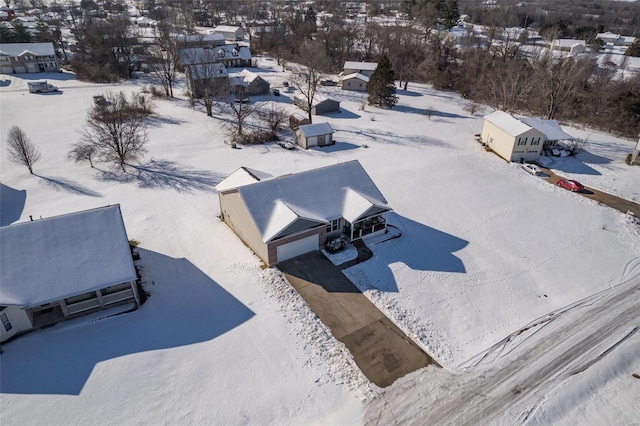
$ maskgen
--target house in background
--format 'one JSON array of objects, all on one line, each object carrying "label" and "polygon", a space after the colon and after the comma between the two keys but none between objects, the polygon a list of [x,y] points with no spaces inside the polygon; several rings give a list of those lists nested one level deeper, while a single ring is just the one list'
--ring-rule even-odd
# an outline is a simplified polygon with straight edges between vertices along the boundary
[{"label": "house in background", "polygon": [[367,77],[371,77],[376,68],[378,64],[374,62],[364,62],[350,61],[346,61],[344,65],[342,73],[339,75],[344,76],[355,73],[361,74]]},{"label": "house in background", "polygon": [[315,146],[319,146],[319,147],[332,145],[336,142],[333,139],[334,130],[329,123],[317,123],[315,124],[309,124],[299,125],[295,130],[296,143],[300,146],[306,149]]},{"label": "house in background", "polygon": [[45,42],[43,43],[6,43],[0,44],[0,70],[3,74],[51,72],[59,72],[60,70],[56,56],[54,47],[52,42]]},{"label": "house in background", "polygon": [[245,36],[245,31],[242,27],[223,25],[218,25],[212,30],[214,34],[220,34],[224,36],[226,40],[231,41],[242,41]]},{"label": "house in background", "polygon": [[[336,100],[328,98],[319,94],[315,94],[312,101],[311,110],[311,115],[319,115],[331,113],[336,112],[340,112],[340,102]],[[296,93],[293,98],[293,103],[297,106],[304,110],[308,107],[308,101],[307,97],[300,93]]]},{"label": "house in background", "polygon": [[226,88],[228,80],[228,73],[226,67],[220,63],[208,63],[196,64],[198,63],[185,66],[185,74],[188,89],[195,99],[202,98],[205,92],[205,89],[217,91],[217,93],[223,93]]},{"label": "house in background", "polygon": [[508,161],[536,161],[542,149],[545,137],[544,133],[537,129],[502,111],[498,110],[489,114],[484,117],[481,135],[481,140],[497,154]]},{"label": "house in background", "polygon": [[233,92],[237,92],[239,86],[244,88],[244,94],[249,95],[259,95],[269,93],[270,88],[270,84],[259,75],[248,70],[245,69],[237,73],[231,74],[229,77],[229,82]]},{"label": "house in background", "polygon": [[355,160],[348,162],[279,177],[272,177],[268,174],[245,168],[239,169],[216,186],[219,197],[221,215],[224,221],[254,252],[268,266],[324,247],[327,237],[344,233],[351,241],[387,232],[387,214],[391,209],[384,197],[359,162]]},{"label": "house in background", "polygon": [[79,316],[126,303],[139,304],[136,280],[137,276],[119,205],[116,205],[0,227],[0,280],[2,284],[0,288],[0,341],[4,341],[18,334]]},{"label": "house in background", "polygon": [[223,34],[210,33],[212,34],[179,35],[176,39],[179,47],[182,48],[209,47],[211,48],[227,44]]},{"label": "house in background", "polygon": [[556,39],[552,41],[550,46],[551,50],[563,52],[567,52],[571,54],[578,54],[586,52],[586,40],[570,39]]}]

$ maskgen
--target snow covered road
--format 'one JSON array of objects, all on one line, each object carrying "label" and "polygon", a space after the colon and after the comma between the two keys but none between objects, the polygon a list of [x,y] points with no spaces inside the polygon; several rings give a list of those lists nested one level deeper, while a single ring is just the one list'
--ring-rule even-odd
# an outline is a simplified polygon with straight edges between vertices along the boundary
[{"label": "snow covered road", "polygon": [[[537,409],[553,390],[570,378],[585,371],[621,345],[640,329],[640,259],[634,259],[627,267],[620,284],[536,322],[534,326],[514,334],[489,350],[477,365],[459,373],[442,373],[434,370],[431,374],[424,374],[419,380],[409,381],[393,387],[371,406],[367,418],[368,424],[410,424],[417,421],[432,424],[503,424],[525,423],[535,417]],[[413,405],[422,407],[416,412],[408,408]],[[515,347],[511,344],[516,336],[519,343]],[[498,352],[497,358],[486,364]]]}]

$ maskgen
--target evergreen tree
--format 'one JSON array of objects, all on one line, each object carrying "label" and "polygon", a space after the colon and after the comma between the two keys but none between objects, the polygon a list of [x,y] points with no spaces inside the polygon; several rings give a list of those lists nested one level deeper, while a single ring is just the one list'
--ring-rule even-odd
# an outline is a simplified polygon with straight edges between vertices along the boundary
[{"label": "evergreen tree", "polygon": [[398,99],[394,82],[394,73],[389,58],[385,55],[383,55],[379,62],[377,67],[370,79],[367,87],[368,97],[368,103],[371,105],[375,105],[386,108],[393,108],[398,101]]},{"label": "evergreen tree", "polygon": [[18,20],[13,20],[11,23],[13,27],[13,31],[16,43],[28,43],[32,41],[32,38],[30,33],[26,26],[22,22]]},{"label": "evergreen tree", "polygon": [[457,0],[448,0],[443,3],[443,8],[442,12],[443,22],[444,27],[448,30],[456,26],[460,16]]}]

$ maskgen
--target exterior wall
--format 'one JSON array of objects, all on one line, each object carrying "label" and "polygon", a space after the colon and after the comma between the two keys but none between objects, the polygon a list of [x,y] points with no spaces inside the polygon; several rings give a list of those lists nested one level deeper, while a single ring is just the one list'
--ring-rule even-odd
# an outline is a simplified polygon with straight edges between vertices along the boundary
[{"label": "exterior wall", "polygon": [[10,330],[7,331],[4,326],[0,323],[0,342],[3,342],[15,335],[32,329],[31,319],[23,307],[8,306],[0,312],[0,315],[5,314],[10,322],[11,326]]},{"label": "exterior wall", "polygon": [[342,87],[343,90],[360,91],[366,91],[367,89],[367,83],[359,79],[355,78],[353,78],[349,79],[343,80]]},{"label": "exterior wall", "polygon": [[349,69],[345,68],[343,71],[343,75],[348,75],[354,73],[359,73],[368,77],[371,77],[374,71],[369,70],[353,69]]},{"label": "exterior wall", "polygon": [[267,245],[263,242],[259,232],[239,193],[237,191],[232,191],[219,193],[220,207],[224,222],[234,231],[247,246],[252,249],[255,254],[268,264],[267,253]]},{"label": "exterior wall", "polygon": [[499,127],[487,120],[484,120],[481,136],[482,141],[488,145],[494,152],[506,160],[511,161],[515,138],[511,135],[503,130]]},{"label": "exterior wall", "polygon": [[267,243],[268,250],[268,254],[267,266],[271,266],[277,263],[277,247],[315,234],[319,234],[319,248],[324,246],[326,239],[326,225],[320,225],[320,226],[310,230],[298,233]]},{"label": "exterior wall", "polygon": [[25,73],[52,72],[59,72],[59,67],[55,55],[36,56],[28,54],[16,57],[12,57],[3,55],[0,59],[2,74]]},{"label": "exterior wall", "polygon": [[328,99],[316,105],[313,113],[314,115],[327,113],[338,112],[340,109],[340,102],[330,99]]},{"label": "exterior wall", "polygon": [[255,78],[249,85],[247,91],[249,95],[256,95],[265,94],[269,92],[270,86],[268,82],[260,78]]},{"label": "exterior wall", "polygon": [[[515,138],[512,153],[510,160],[518,162],[522,159],[525,161],[535,161],[539,156],[544,144],[545,135],[533,128]],[[517,144],[520,139],[522,145]]]}]

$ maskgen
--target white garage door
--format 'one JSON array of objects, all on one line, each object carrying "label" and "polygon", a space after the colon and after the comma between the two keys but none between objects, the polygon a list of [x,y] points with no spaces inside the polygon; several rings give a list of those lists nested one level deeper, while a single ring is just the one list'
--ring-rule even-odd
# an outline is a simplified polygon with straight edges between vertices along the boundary
[{"label": "white garage door", "polygon": [[318,249],[319,235],[315,234],[293,242],[282,245],[277,247],[277,260],[278,262],[286,260]]}]

